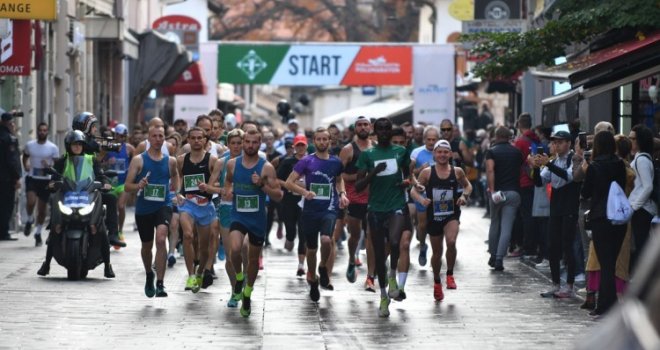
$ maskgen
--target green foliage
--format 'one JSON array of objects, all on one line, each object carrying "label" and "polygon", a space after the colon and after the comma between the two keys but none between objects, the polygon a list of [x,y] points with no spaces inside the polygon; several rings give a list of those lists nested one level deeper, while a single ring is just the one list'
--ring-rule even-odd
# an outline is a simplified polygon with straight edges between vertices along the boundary
[{"label": "green foliage", "polygon": [[519,72],[526,70],[530,67],[542,64],[550,66],[554,64],[554,58],[566,55],[565,49],[571,44],[588,42],[597,35],[613,29],[634,28],[644,32],[660,28],[660,0],[558,0],[554,10],[542,27],[535,28],[523,33],[481,33],[461,36],[461,41],[474,44],[469,56],[484,58],[474,69],[474,75],[487,79],[507,79]]}]

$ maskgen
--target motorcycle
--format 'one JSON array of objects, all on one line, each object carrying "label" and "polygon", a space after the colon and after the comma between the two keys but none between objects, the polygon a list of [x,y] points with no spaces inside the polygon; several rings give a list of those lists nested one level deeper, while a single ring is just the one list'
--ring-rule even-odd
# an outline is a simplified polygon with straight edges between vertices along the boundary
[{"label": "motorcycle", "polygon": [[[105,207],[102,203],[101,194],[102,186],[101,182],[87,179],[76,182],[59,174],[55,169],[51,168],[47,171],[53,175],[58,175],[61,180],[55,182],[55,197],[52,202],[53,206],[52,210],[57,211],[61,219],[59,233],[50,235],[51,240],[48,244],[53,244],[53,256],[59,265],[67,268],[67,279],[72,280],[86,279],[89,271],[94,269],[103,262],[101,252],[102,246],[100,236],[108,233],[104,224],[105,212]],[[117,176],[111,171],[105,171],[106,176]]]}]

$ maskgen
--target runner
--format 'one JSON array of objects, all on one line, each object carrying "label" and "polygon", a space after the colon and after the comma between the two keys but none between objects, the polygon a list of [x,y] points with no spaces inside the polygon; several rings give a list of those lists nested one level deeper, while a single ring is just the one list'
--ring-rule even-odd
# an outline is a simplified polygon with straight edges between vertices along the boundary
[{"label": "runner", "polygon": [[[169,230],[168,239],[168,253],[167,262],[169,268],[171,268],[175,265],[177,260],[176,258],[177,246],[179,246],[180,240],[179,229],[180,229],[177,199],[176,195],[179,184],[178,182],[170,182],[170,192],[172,207],[172,216],[168,230]],[[181,137],[179,133],[174,133],[166,137],[166,141],[175,147],[175,156],[178,156],[181,150]]]},{"label": "runner", "polygon": [[[140,154],[150,149],[151,146],[148,138],[145,140],[140,142],[136,148],[135,146],[135,155]],[[176,150],[175,150],[174,146],[165,141],[161,146],[161,150],[162,154],[169,156],[171,155],[175,155]],[[159,117],[155,117],[150,120],[148,124],[148,128],[155,126],[159,126],[165,129],[165,125],[163,121]]]},{"label": "runner", "polygon": [[[359,255],[357,250],[363,228],[366,232],[366,226],[367,206],[369,195],[368,190],[363,191],[358,193],[355,189],[355,183],[358,171],[355,165],[361,153],[373,146],[369,138],[371,130],[371,125],[370,120],[363,116],[359,116],[354,124],[356,137],[355,140],[343,147],[339,156],[345,168],[342,177],[344,181],[349,202],[345,219],[346,225],[350,235],[348,242],[349,260],[346,275],[347,280],[352,284],[357,280],[356,260]],[[365,245],[367,249],[367,260],[368,272],[365,283],[365,289],[369,291],[375,292],[374,279],[375,261],[371,239],[365,236]]]},{"label": "runner", "polygon": [[[217,161],[216,157],[205,151],[205,146],[208,141],[208,135],[204,129],[197,126],[190,129],[188,133],[188,144],[190,148],[190,153],[186,153],[177,157],[178,169],[181,176],[182,184],[178,199],[181,226],[183,231],[183,237],[184,257],[189,276],[186,282],[185,290],[190,290],[194,293],[198,292],[200,288],[206,288],[214,282],[210,271],[206,268],[210,252],[210,244],[211,224],[217,220],[214,206],[211,200],[211,194],[207,192],[207,182],[210,177],[211,168]],[[195,228],[198,236],[198,243],[199,263],[196,273],[194,268],[196,256],[193,241]]]},{"label": "runner", "polygon": [[[224,194],[224,185],[227,169],[227,163],[231,160],[241,155],[244,132],[240,129],[234,129],[227,134],[227,144],[230,152],[218,159],[215,166],[208,183],[209,191],[215,193],[222,195]],[[221,238],[222,242],[230,242],[230,233],[232,202],[227,200],[221,200],[220,204],[217,208],[217,217],[219,221]],[[221,244],[218,249],[221,250],[225,261],[225,269],[230,282],[230,297],[226,306],[233,308],[237,307],[241,298],[234,298],[233,290],[236,280],[236,274],[232,264],[229,244]],[[218,186],[214,185],[217,181]]]},{"label": "runner", "polygon": [[[244,135],[243,148],[243,155],[231,160],[227,163],[227,172],[224,187],[224,200],[232,200],[233,205],[231,216],[230,239],[232,265],[236,274],[236,282],[234,286],[234,298],[243,297],[240,312],[243,317],[248,317],[251,312],[251,297],[258,271],[258,262],[265,239],[266,217],[265,196],[269,195],[272,200],[278,201],[282,199],[282,193],[274,169],[270,163],[259,157],[258,152],[261,142],[261,134],[256,130],[251,129]],[[248,249],[247,282],[243,291],[243,285],[245,280],[241,253],[246,235],[248,236]]]},{"label": "runner", "polygon": [[379,317],[388,317],[390,300],[387,290],[388,283],[391,291],[398,290],[395,276],[396,270],[390,271],[390,277],[388,282],[387,276],[387,268],[385,264],[386,254],[386,248],[390,248],[392,261],[398,261],[399,249],[399,243],[404,226],[406,213],[404,207],[406,203],[405,192],[406,182],[402,182],[402,168],[409,166],[409,158],[405,157],[407,151],[403,147],[391,144],[392,122],[386,118],[380,118],[373,124],[378,143],[376,146],[361,153],[356,164],[358,171],[357,180],[355,188],[359,192],[369,186],[368,216],[370,233],[374,247],[376,270],[378,275],[381,297],[379,312]]},{"label": "runner", "polygon": [[[107,152],[103,158],[102,164],[106,167],[117,172],[118,176],[110,180],[113,186],[111,193],[118,198],[117,202],[118,220],[118,236],[120,241],[124,242],[123,228],[125,220],[125,213],[126,203],[128,199],[128,194],[124,193],[125,189],[126,171],[129,167],[131,158],[135,155],[135,148],[131,145],[127,143],[128,129],[124,124],[119,124],[113,128],[114,137],[121,146],[119,152]],[[115,249],[119,249],[119,246],[115,246]]]},{"label": "runner", "polygon": [[296,273],[298,277],[305,275],[304,264],[306,254],[305,239],[300,230],[300,218],[302,210],[298,204],[302,197],[295,193],[286,190],[285,183],[298,161],[306,155],[307,151],[307,138],[303,135],[298,135],[293,140],[294,148],[293,146],[294,154],[284,157],[279,163],[277,174],[281,187],[285,189],[281,205],[286,234],[286,239],[284,247],[288,251],[292,251],[294,246],[294,240],[298,235],[298,246],[297,250],[298,256],[298,265]]},{"label": "runner", "polygon": [[24,168],[28,174],[25,179],[26,193],[27,201],[26,206],[26,210],[28,217],[24,230],[25,236],[29,236],[34,222],[33,211],[36,203],[37,207],[37,212],[35,236],[35,246],[40,247],[42,243],[41,233],[46,215],[46,210],[50,193],[47,189],[51,176],[45,173],[45,169],[52,166],[59,156],[59,149],[55,144],[48,140],[49,128],[47,123],[41,122],[37,128],[37,139],[28,142],[25,147],[22,160]]},{"label": "runner", "polygon": [[[170,184],[178,186],[179,180],[176,158],[164,155],[161,150],[161,146],[165,141],[164,128],[160,126],[154,126],[149,129],[149,143],[155,147],[150,147],[148,151],[133,157],[126,176],[125,191],[130,192],[139,192],[135,207],[135,219],[142,244],[141,251],[142,260],[146,275],[145,292],[146,297],[168,297],[164,284],[164,279],[167,256],[166,242],[172,215]],[[153,258],[152,251],[154,240],[154,228],[156,241],[156,252],[155,263],[157,276],[155,276],[152,267]],[[156,277],[156,284],[154,287],[154,277]]]},{"label": "runner", "polygon": [[[423,136],[424,145],[418,147],[413,150],[410,156],[411,161],[410,166],[410,171],[414,176],[418,176],[422,170],[433,165],[433,149],[440,136],[440,132],[437,127],[431,125],[424,127]],[[416,202],[417,224],[417,238],[420,244],[420,251],[418,261],[421,266],[425,266],[427,262],[427,253],[428,247],[426,243],[427,227],[427,221],[426,206]]]},{"label": "runner", "polygon": [[[299,194],[305,198],[301,219],[302,233],[305,237],[307,251],[306,255],[308,268],[307,280],[310,285],[310,299],[316,303],[320,297],[319,286],[329,290],[335,289],[330,282],[328,261],[332,252],[332,237],[338,209],[342,209],[348,205],[348,201],[341,176],[343,167],[341,161],[335,156],[329,155],[330,135],[327,129],[321,127],[317,129],[314,135],[314,143],[316,152],[301,159],[296,165],[286,181],[286,187],[289,191]],[[315,275],[319,232],[321,236],[321,258],[318,269],[319,277]],[[305,180],[305,187],[298,185],[298,180],[304,176]]]},{"label": "runner", "polygon": [[[419,174],[418,182],[411,194],[417,202],[423,205],[429,213],[427,217],[427,227],[433,251],[431,259],[434,281],[434,299],[440,302],[444,297],[440,275],[443,249],[443,234],[447,245],[447,277],[446,281],[448,289],[456,289],[453,274],[456,258],[456,240],[459,230],[460,206],[465,205],[472,188],[462,169],[451,165],[452,152],[450,143],[445,140],[440,140],[433,146],[433,160],[435,164],[431,167],[424,168]],[[463,194],[458,193],[461,185],[463,189]]]}]

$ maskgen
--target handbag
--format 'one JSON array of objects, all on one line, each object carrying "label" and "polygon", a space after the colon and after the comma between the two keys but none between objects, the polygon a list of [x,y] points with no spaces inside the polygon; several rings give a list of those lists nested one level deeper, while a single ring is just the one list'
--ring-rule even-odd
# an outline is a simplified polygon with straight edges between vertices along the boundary
[{"label": "handbag", "polygon": [[534,186],[534,194],[532,208],[532,217],[548,217],[550,214],[550,199],[548,195],[547,190],[545,186],[538,186],[540,187]]},{"label": "handbag", "polygon": [[622,225],[627,223],[631,218],[633,214],[632,208],[624,192],[616,181],[612,181],[610,185],[607,201],[606,214],[612,225]]}]

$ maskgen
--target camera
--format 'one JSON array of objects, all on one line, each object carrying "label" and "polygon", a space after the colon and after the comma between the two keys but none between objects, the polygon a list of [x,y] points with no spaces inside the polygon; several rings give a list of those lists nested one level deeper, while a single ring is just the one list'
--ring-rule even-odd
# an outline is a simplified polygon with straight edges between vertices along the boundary
[{"label": "camera", "polygon": [[110,137],[105,138],[103,137],[96,137],[97,140],[101,149],[102,150],[108,152],[118,152],[120,151],[122,146],[120,143],[116,143],[114,138]]}]

